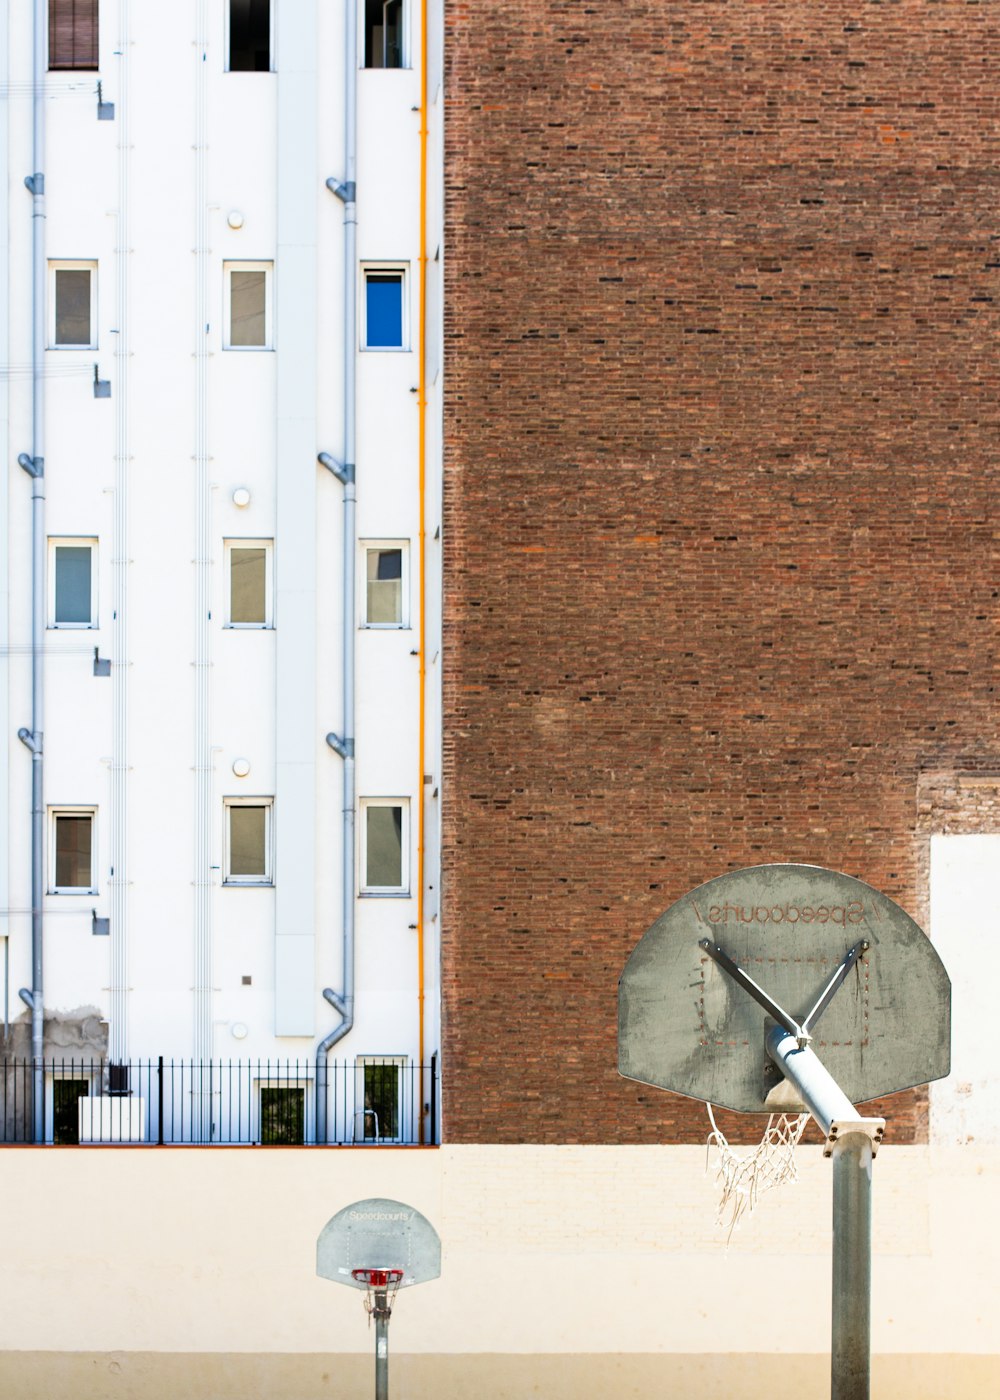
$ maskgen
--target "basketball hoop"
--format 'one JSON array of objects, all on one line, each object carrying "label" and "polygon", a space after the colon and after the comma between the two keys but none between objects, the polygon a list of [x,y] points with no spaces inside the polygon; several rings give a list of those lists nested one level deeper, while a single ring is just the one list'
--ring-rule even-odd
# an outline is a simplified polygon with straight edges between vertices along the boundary
[{"label": "basketball hoop", "polygon": [[[344,1207],[323,1227],[317,1242],[317,1272],[321,1277],[365,1291],[365,1307],[370,1325],[375,1319],[375,1400],[388,1399],[388,1330],[394,1299],[398,1289],[438,1278],[441,1270],[441,1241],[435,1229],[420,1212],[402,1202],[386,1198],[369,1198]],[[385,1267],[384,1260],[395,1259],[400,1267]]]},{"label": "basketball hoop", "polygon": [[[856,1106],[946,1076],[950,1068],[951,990],[947,972],[925,934],[899,905],[857,878],[817,866],[773,864],[732,871],[709,881],[676,901],[646,932],[628,959],[619,983],[619,1071],[624,1077],[708,1103],[711,1130],[707,1144],[719,1150],[720,1203],[717,1220],[729,1233],[766,1190],[796,1178],[795,1150],[811,1115],[824,1138],[824,1156],[832,1158],[833,1202],[831,1341],[832,1396],[868,1400],[870,1392],[871,1324],[871,1166],[885,1131],[885,1119],[861,1115]],[[712,1104],[738,1112],[769,1114],[760,1145],[743,1155],[734,1152],[714,1119]]]},{"label": "basketball hoop", "polygon": [[810,1117],[810,1113],[790,1114],[771,1114],[760,1143],[744,1155],[735,1152],[716,1122],[711,1103],[706,1103],[712,1129],[706,1143],[706,1171],[708,1150],[714,1145],[719,1154],[716,1176],[721,1192],[715,1223],[727,1230],[727,1246],[741,1217],[755,1210],[760,1195],[785,1182],[794,1183],[798,1176],[794,1153]]},{"label": "basketball hoop", "polygon": [[391,1314],[394,1299],[403,1278],[403,1269],[384,1269],[358,1268],[351,1271],[353,1279],[366,1290],[364,1304],[370,1322],[372,1317],[388,1319]]}]

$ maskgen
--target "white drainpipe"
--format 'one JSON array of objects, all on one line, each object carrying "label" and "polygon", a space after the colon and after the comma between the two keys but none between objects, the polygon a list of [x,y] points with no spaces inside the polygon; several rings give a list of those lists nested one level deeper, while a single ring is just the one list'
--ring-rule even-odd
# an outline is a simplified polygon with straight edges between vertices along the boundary
[{"label": "white drainpipe", "polygon": [[357,81],[358,63],[356,6],[345,5],[346,25],[345,64],[345,171],[343,183],[328,179],[327,186],[344,204],[344,459],[342,465],[323,452],[318,458],[344,485],[342,646],[343,650],[343,734],[328,734],[327,741],[340,756],[343,764],[342,891],[343,969],[342,993],[325,988],[322,995],[342,1017],[340,1024],[317,1045],[316,1056],[317,1113],[316,1142],[327,1142],[327,1103],[328,1055],[333,1046],[347,1035],[354,1024],[355,893],[354,882],[355,818],[355,629],[356,509],[355,473],[356,445],[356,354],[357,290],[356,247]]},{"label": "white drainpipe", "polygon": [[44,466],[44,378],[46,265],[44,163],[45,159],[45,82],[46,78],[48,7],[46,0],[35,0],[33,20],[33,173],[24,182],[32,196],[32,340],[32,453],[19,455],[18,462],[32,479],[32,713],[30,730],[22,727],[17,734],[32,754],[32,833],[31,856],[32,950],[32,990],[21,989],[20,995],[32,1011],[33,1108],[33,1141],[44,1142],[44,1096],[43,923],[45,831],[43,770],[45,587],[46,560]]}]

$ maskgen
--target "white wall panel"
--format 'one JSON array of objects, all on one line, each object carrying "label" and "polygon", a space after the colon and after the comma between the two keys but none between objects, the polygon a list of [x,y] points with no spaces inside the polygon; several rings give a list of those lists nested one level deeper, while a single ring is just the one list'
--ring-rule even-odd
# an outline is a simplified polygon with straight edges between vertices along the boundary
[{"label": "white wall panel", "polygon": [[1000,867],[1000,835],[936,835],[931,838],[930,934],[952,980],[952,1075],[931,1086],[931,1141],[945,1145],[983,1144],[1000,1145],[1000,1026],[996,1015],[994,990],[1000,978],[1000,920],[995,897],[996,870]]},{"label": "white wall panel", "polygon": [[276,692],[276,826],[275,1033],[280,1036],[309,1036],[315,1024],[315,982],[314,963],[316,854],[313,827],[316,802],[316,522],[316,219],[320,187],[316,166],[316,0],[301,0],[300,5],[278,7],[276,15],[277,51],[280,55],[277,108],[277,166],[278,252],[275,294],[275,334],[278,347],[277,416],[277,519],[276,572],[278,642]]}]

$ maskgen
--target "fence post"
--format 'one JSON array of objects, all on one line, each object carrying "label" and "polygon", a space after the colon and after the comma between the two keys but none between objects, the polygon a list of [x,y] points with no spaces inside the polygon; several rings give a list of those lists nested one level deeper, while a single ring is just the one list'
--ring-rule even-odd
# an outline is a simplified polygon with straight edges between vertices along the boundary
[{"label": "fence post", "polygon": [[164,1084],[164,1060],[162,1054],[158,1058],[158,1137],[157,1141],[160,1146],[164,1145],[163,1118]]},{"label": "fence post", "polygon": [[430,1145],[437,1145],[437,1105],[438,1083],[438,1056],[436,1052],[431,1057],[431,1086],[430,1109],[430,1130],[429,1135]]}]

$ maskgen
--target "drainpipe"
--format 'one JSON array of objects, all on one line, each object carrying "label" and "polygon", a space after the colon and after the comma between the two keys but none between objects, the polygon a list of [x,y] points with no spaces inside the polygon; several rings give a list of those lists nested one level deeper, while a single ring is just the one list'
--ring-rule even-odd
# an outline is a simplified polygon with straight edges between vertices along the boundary
[{"label": "drainpipe", "polygon": [[426,463],[427,387],[427,264],[428,140],[428,0],[421,0],[421,18],[419,240],[418,416],[418,688],[417,861],[417,907],[416,916],[418,991],[418,1016],[419,1144],[425,1143],[424,1057],[425,1053],[425,856],[426,836],[425,807],[426,695]]},{"label": "drainpipe", "polygon": [[31,875],[32,935],[32,988],[20,993],[32,1011],[33,1109],[33,1142],[44,1142],[44,1024],[43,1001],[44,793],[43,785],[45,536],[44,420],[45,281],[46,277],[44,159],[45,154],[44,89],[46,74],[48,5],[45,0],[35,0],[33,18],[33,173],[24,180],[32,198],[32,453],[18,456],[18,463],[32,479],[32,706],[31,729],[21,728],[17,735],[32,753],[32,822]]},{"label": "drainpipe", "polygon": [[319,454],[319,462],[333,472],[344,487],[342,621],[343,674],[342,735],[329,734],[326,740],[343,761],[342,879],[343,991],[339,994],[326,987],[322,994],[343,1019],[318,1045],[316,1055],[317,1114],[316,1141],[322,1144],[327,1142],[327,1091],[329,1050],[352,1030],[354,1019],[355,892],[355,640],[356,502],[355,478],[356,418],[356,324],[357,320],[356,191],[357,136],[356,123],[358,56],[357,47],[357,8],[346,4],[345,83],[345,181],[327,180],[327,186],[344,205],[344,460],[342,465],[325,453]]}]

